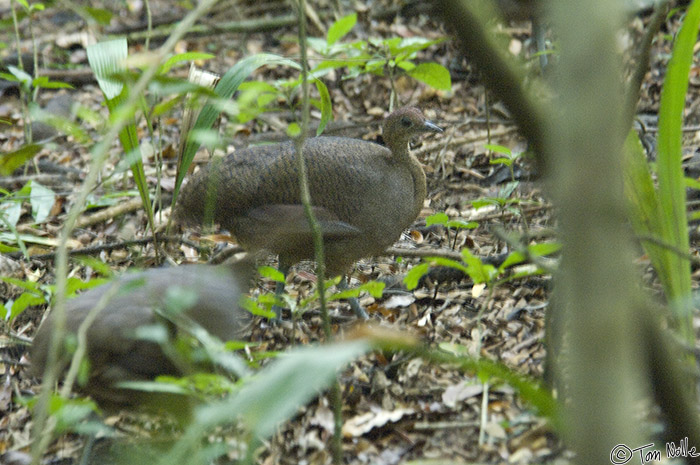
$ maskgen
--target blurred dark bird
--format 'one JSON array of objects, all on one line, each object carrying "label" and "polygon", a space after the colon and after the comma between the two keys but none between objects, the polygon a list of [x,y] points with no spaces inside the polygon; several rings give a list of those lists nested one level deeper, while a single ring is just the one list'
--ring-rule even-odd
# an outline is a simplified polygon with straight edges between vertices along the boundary
[{"label": "blurred dark bird", "polygon": [[[151,381],[161,375],[181,376],[185,374],[181,364],[166,353],[165,347],[175,339],[178,327],[174,322],[185,320],[192,321],[224,341],[243,338],[249,329],[252,314],[238,306],[241,296],[248,290],[254,267],[247,261],[232,265],[188,265],[126,274],[115,280],[86,292],[66,303],[66,335],[76,336],[81,325],[92,312],[97,311],[86,333],[86,358],[89,363],[89,375],[86,383],[76,388],[91,396],[103,410],[110,411],[143,407],[148,410],[164,410],[177,416],[189,410],[188,400],[177,394],[168,394],[117,387],[117,383],[128,381]],[[55,326],[54,314],[50,313],[40,326],[34,338],[30,353],[33,372],[39,376],[45,371],[52,334]],[[137,332],[161,324],[166,330],[167,338],[166,345],[145,338]],[[59,358],[61,365],[67,365],[71,354],[63,342]]]},{"label": "blurred dark bird", "polygon": [[[49,118],[53,118],[66,120],[70,120],[73,112],[74,95],[64,93],[57,95],[50,99],[42,109],[43,113]],[[57,136],[59,133],[55,127],[42,121],[33,121],[31,124],[33,141],[42,141]]]},{"label": "blurred dark bird", "polygon": [[[319,137],[306,140],[303,149],[307,170],[312,205],[322,230],[328,275],[335,276],[345,273],[357,259],[383,253],[419,215],[426,195],[426,179],[420,163],[409,151],[408,144],[413,136],[426,132],[442,132],[440,128],[426,119],[418,108],[405,107],[392,112],[383,122],[383,139],[386,146],[362,140],[338,137]],[[204,225],[213,222],[232,232],[242,246],[249,250],[265,249],[279,256],[280,268],[285,273],[289,266],[304,259],[313,259],[314,253],[311,231],[301,203],[294,142],[280,144],[252,147],[234,152],[219,160],[214,161],[193,175],[182,189],[175,208],[175,219],[184,225]],[[366,314],[356,301],[351,301],[351,305],[358,316],[366,318]]]}]

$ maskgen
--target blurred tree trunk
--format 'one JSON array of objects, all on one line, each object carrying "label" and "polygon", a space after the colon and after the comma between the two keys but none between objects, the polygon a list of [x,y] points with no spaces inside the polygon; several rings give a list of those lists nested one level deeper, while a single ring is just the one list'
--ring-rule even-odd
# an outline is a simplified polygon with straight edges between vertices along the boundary
[{"label": "blurred tree trunk", "polygon": [[560,235],[563,246],[561,266],[556,282],[560,316],[564,317],[567,339],[562,368],[570,406],[566,410],[567,440],[576,453],[578,463],[609,463],[611,450],[619,443],[633,448],[645,445],[637,425],[646,385],[640,340],[641,316],[635,314],[638,291],[632,266],[632,243],[626,217],[622,170],[624,99],[622,60],[616,49],[618,31],[622,22],[622,2],[603,0],[558,0],[550,2],[554,29],[560,42],[561,52],[555,80],[558,114],[548,113],[545,144],[550,164],[548,182],[553,199],[558,208]]}]

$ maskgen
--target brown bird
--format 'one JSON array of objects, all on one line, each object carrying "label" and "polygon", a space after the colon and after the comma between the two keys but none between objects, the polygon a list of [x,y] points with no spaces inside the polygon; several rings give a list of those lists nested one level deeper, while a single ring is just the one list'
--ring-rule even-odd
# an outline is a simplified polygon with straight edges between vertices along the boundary
[{"label": "brown bird", "polygon": [[[383,123],[383,138],[386,146],[362,140],[338,137],[321,137],[306,139],[303,149],[307,170],[312,204],[323,233],[328,275],[341,275],[360,258],[380,254],[398,239],[400,235],[418,216],[426,195],[426,179],[420,163],[409,151],[408,144],[411,137],[427,131],[442,132],[440,128],[426,119],[418,108],[405,107],[392,112]],[[241,245],[249,250],[265,249],[279,256],[281,270],[286,271],[289,266],[303,259],[313,259],[314,255],[311,232],[301,204],[298,173],[294,145],[292,141],[280,144],[252,147],[234,152],[222,159],[211,163],[192,176],[183,188],[176,205],[175,216],[180,223],[198,225],[214,222],[233,233]],[[357,315],[366,318],[366,314],[357,302],[351,302]]]},{"label": "brown bird", "polygon": [[[182,366],[166,354],[162,344],[138,337],[137,330],[162,323],[170,340],[175,339],[177,326],[173,323],[183,315],[222,340],[238,339],[244,337],[250,325],[251,314],[237,305],[241,296],[248,288],[253,269],[250,263],[242,262],[237,264],[216,266],[196,265],[156,269],[126,274],[112,282],[88,291],[66,303],[66,334],[75,336],[80,326],[94,309],[98,308],[95,318],[87,330],[86,358],[89,362],[89,375],[86,384],[76,388],[92,397],[104,411],[114,411],[123,408],[145,407],[150,410],[162,409],[178,416],[190,410],[183,396],[154,393],[114,386],[123,381],[150,381],[160,375],[183,376]],[[33,372],[37,375],[44,374],[55,320],[52,312],[41,324],[35,336],[30,352]],[[63,344],[60,348],[60,364],[66,365],[71,354]],[[173,308],[173,301],[181,309]],[[182,313],[170,316],[178,311]]]}]

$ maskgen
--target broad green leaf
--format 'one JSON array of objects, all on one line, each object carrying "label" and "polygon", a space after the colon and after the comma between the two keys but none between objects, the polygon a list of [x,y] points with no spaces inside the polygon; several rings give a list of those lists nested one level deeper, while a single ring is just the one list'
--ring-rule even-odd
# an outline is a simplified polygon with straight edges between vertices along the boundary
[{"label": "broad green leaf", "polygon": [[316,134],[318,136],[322,134],[326,126],[330,120],[332,116],[331,99],[330,94],[325,84],[320,79],[315,79],[314,82],[321,98],[321,103],[320,107],[321,113],[321,119],[318,126]]},{"label": "broad green leaf", "polygon": [[20,288],[36,293],[40,291],[40,287],[38,283],[33,281],[24,280],[5,276],[0,276],[0,280],[6,283],[11,284]]},{"label": "broad green leaf", "polygon": [[557,242],[546,242],[542,243],[534,244],[528,246],[529,253],[534,256],[539,257],[547,256],[556,253],[560,251],[562,247],[561,243]]},{"label": "broad green leaf", "polygon": [[442,90],[451,90],[451,80],[449,72],[446,68],[439,64],[435,63],[422,63],[407,73],[412,77],[434,88]]},{"label": "broad green leaf", "polygon": [[433,214],[426,218],[426,226],[436,225],[446,225],[449,220],[449,216],[443,212],[439,212],[434,214]]},{"label": "broad green leaf", "polygon": [[44,76],[39,76],[37,79],[33,79],[32,83],[33,87],[37,88],[56,89],[60,89],[64,88],[73,89],[73,86],[67,83],[59,81],[50,81],[48,77]]},{"label": "broad green leaf", "polygon": [[32,216],[37,223],[41,223],[45,221],[49,214],[55,202],[55,194],[52,190],[47,188],[35,181],[31,181],[31,185],[32,187],[30,197],[30,202],[32,209]]},{"label": "broad green leaf", "polygon": [[18,297],[13,303],[10,310],[9,321],[11,321],[23,312],[28,307],[46,304],[46,300],[43,295],[39,295],[27,292],[25,292]]},{"label": "broad green leaf", "polygon": [[112,12],[106,9],[98,8],[88,6],[81,8],[85,13],[96,21],[103,26],[108,26],[110,23],[113,15]]},{"label": "broad green leaf", "polygon": [[495,267],[491,265],[483,263],[480,258],[473,255],[465,248],[461,252],[464,261],[467,265],[466,273],[470,276],[474,283],[483,283],[490,284],[495,276],[497,275],[497,271]]},{"label": "broad green leaf", "polygon": [[274,295],[272,301],[271,300],[267,306],[263,300],[266,295],[262,295],[264,296],[259,296],[257,300],[251,298],[245,297],[239,302],[241,306],[252,314],[255,315],[270,319],[277,318],[275,312],[271,311],[271,308],[274,303]]},{"label": "broad green leaf", "polygon": [[123,83],[118,81],[111,77],[114,74],[125,69],[124,63],[128,55],[128,46],[125,38],[121,38],[112,40],[101,42],[88,46],[87,53],[90,66],[94,73],[101,89],[107,100],[112,100],[121,94],[123,87]]},{"label": "broad green leaf", "polygon": [[285,277],[283,273],[277,269],[273,267],[267,266],[261,266],[257,268],[261,277],[267,278],[272,280],[276,282],[285,283]]},{"label": "broad green leaf", "polygon": [[0,218],[6,227],[15,227],[21,215],[22,204],[18,201],[11,201],[7,200],[0,204]]},{"label": "broad green leaf", "polygon": [[96,278],[86,281],[73,277],[69,277],[67,282],[66,291],[66,295],[69,297],[75,296],[78,291],[91,289],[107,283],[110,281],[104,278]]},{"label": "broad green leaf", "polygon": [[368,343],[362,340],[335,344],[298,348],[281,355],[258,374],[243,385],[240,391],[223,401],[204,406],[197,411],[195,423],[209,428],[220,425],[229,424],[236,418],[241,418],[252,434],[265,438],[269,436],[280,423],[290,418],[304,405],[332,382],[338,370],[370,348]]},{"label": "broad green leaf", "polygon": [[506,154],[504,155],[510,156],[512,155],[512,151],[507,147],[500,145],[491,144],[487,144],[483,146],[487,150],[489,150],[495,153]]},{"label": "broad green leaf", "polygon": [[347,34],[355,25],[357,21],[357,13],[352,13],[337,20],[329,29],[327,35],[327,45],[332,45]]},{"label": "broad green leaf", "polygon": [[25,84],[31,83],[33,79],[31,75],[30,75],[25,71],[13,65],[10,65],[6,67],[15,78],[19,82]]},{"label": "broad green leaf", "polygon": [[509,167],[513,164],[513,160],[509,159],[511,158],[506,158],[502,157],[500,158],[496,158],[489,161],[490,164],[501,164],[506,166]]},{"label": "broad green leaf", "polygon": [[41,150],[42,145],[33,143],[24,146],[14,151],[2,154],[0,154],[0,175],[5,176],[9,176],[18,168],[31,159]]},{"label": "broad green leaf", "polygon": [[422,263],[411,268],[404,278],[403,281],[406,286],[408,290],[412,290],[416,288],[421,278],[429,271],[430,265],[429,263]]},{"label": "broad green leaf", "polygon": [[301,133],[301,128],[298,123],[294,122],[291,122],[287,128],[286,133],[288,137],[293,138],[294,138],[298,137]]}]

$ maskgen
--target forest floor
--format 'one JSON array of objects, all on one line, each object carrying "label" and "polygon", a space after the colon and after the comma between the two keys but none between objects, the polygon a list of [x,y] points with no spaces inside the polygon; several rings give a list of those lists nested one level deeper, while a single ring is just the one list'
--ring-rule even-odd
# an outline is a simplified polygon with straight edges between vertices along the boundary
[{"label": "forest floor", "polygon": [[[419,53],[415,62],[434,61],[450,70],[452,90],[435,90],[403,74],[393,82],[400,105],[416,105],[445,132],[419,140],[412,149],[424,166],[428,182],[428,198],[418,220],[397,244],[406,254],[368,258],[358,263],[351,274],[351,285],[377,279],[390,283],[382,299],[365,296],[361,299],[374,324],[409,333],[432,345],[500,362],[519,373],[542,379],[545,361],[545,314],[551,294],[549,275],[504,280],[486,289],[462,275],[439,282],[427,280],[414,290],[407,290],[400,278],[419,261],[416,251],[447,255],[465,248],[480,258],[500,256],[521,242],[533,244],[553,239],[553,209],[526,156],[517,160],[514,171],[489,161],[500,156],[486,149],[487,144],[502,145],[519,154],[528,147],[498,103],[488,99],[479,74],[466,60],[440,21],[410,7],[392,10],[394,2],[352,2],[360,20],[345,40],[398,37],[449,38]],[[355,361],[339,375],[344,394],[343,413],[346,434],[343,445],[345,463],[395,464],[421,460],[449,463],[568,463],[571,457],[550,427],[508,385],[487,385],[452,368],[430,364],[421,359],[372,353]],[[44,239],[44,245],[30,244],[31,253],[52,253],[69,206],[89,167],[89,148],[63,136],[41,150],[36,158],[44,169],[1,178],[1,187],[13,193],[30,180],[44,184],[58,195],[45,223],[33,224],[29,202],[25,202],[17,231]],[[147,219],[137,202],[130,176],[114,172],[123,154],[116,141],[90,203],[101,206],[88,210],[72,239],[71,248],[100,246],[148,237]],[[257,461],[264,464],[330,463],[329,442],[333,427],[327,396],[322,394],[300,411],[265,443]],[[342,132],[326,132],[378,140],[380,119],[387,113],[392,87],[389,77],[367,74],[347,78],[340,69],[324,79],[330,91],[335,121],[353,123]],[[215,32],[188,36],[178,44],[177,51],[207,51],[216,57],[199,65],[221,75],[239,60],[254,53],[267,52],[298,60],[299,52],[294,25],[263,32]],[[27,356],[0,366],[0,453],[27,449],[31,439],[32,413],[15,396],[36,394],[39,384],[29,373]],[[35,17],[33,25],[44,69],[86,68],[86,54],[79,33],[87,33],[84,23],[62,10],[50,8]],[[257,350],[281,350],[323,340],[319,310],[314,305],[294,322],[274,326],[261,318],[250,336]],[[640,119],[653,140],[659,94],[671,46],[666,35],[679,27],[676,14],[659,35],[652,51],[652,69],[644,83],[639,109]],[[231,148],[282,137],[295,116],[292,111],[274,111],[247,122],[220,121],[231,138]],[[174,155],[180,140],[180,108],[160,120],[156,129],[163,150],[163,170],[158,179],[153,156],[146,161],[146,174],[153,192],[158,181],[164,194],[172,191],[175,177]],[[207,19],[210,24],[293,15],[286,2],[222,2]],[[106,248],[95,255],[117,272],[133,267],[158,267],[152,244]],[[43,283],[54,283],[54,260],[4,258],[0,275]],[[525,22],[498,28],[505,46],[535,77],[539,72],[537,59],[529,56],[530,24]],[[13,122],[0,135],[0,153],[15,150],[23,144],[20,100],[8,94],[0,98],[0,118]],[[106,115],[102,94],[96,84],[88,78],[70,91],[41,90],[40,104],[62,92],[92,111]],[[77,463],[85,440],[81,435],[66,432],[50,446],[44,463]],[[126,438],[135,441],[150,437],[158,429],[138,416],[124,413],[104,420]],[[46,309],[45,305],[28,309],[0,330],[0,335],[31,338]],[[305,298],[316,288],[312,265],[302,264],[289,273],[287,290],[293,298]],[[124,12],[112,21],[112,32],[130,35],[131,52],[143,51],[143,43],[135,34],[144,29],[137,12]],[[340,337],[358,324],[346,303],[331,302],[333,330]],[[425,217],[443,211],[452,219],[478,223],[477,228],[460,231],[425,225]],[[167,245],[168,255],[177,263],[204,261],[196,248],[176,243]],[[163,0],[151,1],[155,20],[166,24],[187,13]],[[319,20],[310,22],[309,36],[323,37],[334,19],[329,6],[315,9]],[[297,71],[283,67],[262,67],[250,79],[268,82],[296,76]],[[698,72],[694,67],[689,94],[687,124],[698,124]],[[629,50],[634,50],[648,17],[634,16],[624,36]],[[82,263],[71,260],[70,275],[90,280],[96,271]],[[5,302],[22,294],[18,287],[0,283],[0,294]],[[683,143],[689,160],[697,150],[696,130]],[[251,294],[272,292],[275,283],[260,278]],[[183,234],[197,244],[211,239],[186,230]],[[102,129],[83,121],[84,127],[96,141]],[[145,124],[140,125],[139,141],[151,142]],[[162,208],[156,216],[159,223],[166,222],[170,208]],[[28,22],[23,20],[19,33],[28,42]],[[7,45],[15,43],[7,27],[2,39]],[[185,66],[171,71],[186,79]]]}]

